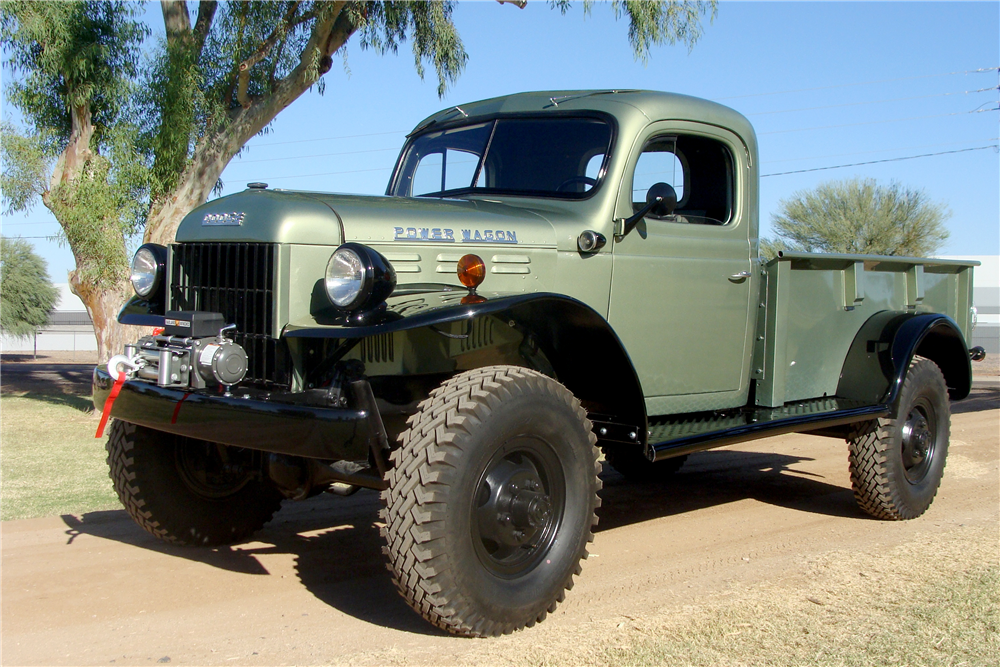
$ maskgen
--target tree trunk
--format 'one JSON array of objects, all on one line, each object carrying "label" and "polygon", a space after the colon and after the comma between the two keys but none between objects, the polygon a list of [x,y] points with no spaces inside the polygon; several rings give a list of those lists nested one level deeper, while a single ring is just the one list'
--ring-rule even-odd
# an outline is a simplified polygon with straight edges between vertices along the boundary
[{"label": "tree trunk", "polygon": [[96,289],[90,282],[80,280],[78,271],[74,270],[69,273],[70,286],[72,290],[83,302],[92,320],[97,341],[99,364],[104,364],[114,355],[122,353],[125,344],[134,342],[142,336],[150,333],[149,327],[126,326],[117,322],[117,315],[122,306],[134,293],[128,280],[121,284]]},{"label": "tree trunk", "polygon": [[[144,242],[168,245],[174,242],[177,228],[186,214],[206,201],[226,166],[247,141],[261,131],[282,111],[312,86],[330,68],[330,56],[343,46],[357,29],[343,10],[346,2],[325,3],[321,18],[317,19],[308,42],[301,52],[299,65],[275,86],[271,93],[249,101],[249,105],[238,112],[224,129],[207,135],[199,141],[190,162],[171,191],[153,205],[146,222]],[[189,17],[185,14],[169,20],[177,32],[182,34],[190,31]],[[170,13],[175,11],[174,3],[166,3]],[[184,3],[176,3],[177,7],[185,7]]]}]

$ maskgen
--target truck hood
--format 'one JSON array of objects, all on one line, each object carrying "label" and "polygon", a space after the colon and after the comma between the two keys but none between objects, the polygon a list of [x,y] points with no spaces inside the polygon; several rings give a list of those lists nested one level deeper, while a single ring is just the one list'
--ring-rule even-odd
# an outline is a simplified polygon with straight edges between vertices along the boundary
[{"label": "truck hood", "polygon": [[214,200],[189,213],[178,227],[177,242],[215,241],[283,243],[317,245],[336,245],[349,241],[365,243],[415,243],[454,244],[458,246],[508,246],[555,247],[556,231],[546,218],[527,209],[486,200],[427,199],[348,195],[308,192],[257,189],[242,192]]}]

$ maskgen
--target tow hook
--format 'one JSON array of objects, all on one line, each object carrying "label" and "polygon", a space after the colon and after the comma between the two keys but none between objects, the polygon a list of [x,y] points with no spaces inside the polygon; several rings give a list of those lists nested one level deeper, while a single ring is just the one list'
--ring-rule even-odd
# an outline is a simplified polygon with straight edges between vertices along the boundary
[{"label": "tow hook", "polygon": [[130,357],[124,354],[120,354],[112,357],[107,364],[107,370],[112,379],[117,379],[120,373],[125,373],[127,380],[136,375],[140,369],[146,365],[146,361],[139,356]]}]

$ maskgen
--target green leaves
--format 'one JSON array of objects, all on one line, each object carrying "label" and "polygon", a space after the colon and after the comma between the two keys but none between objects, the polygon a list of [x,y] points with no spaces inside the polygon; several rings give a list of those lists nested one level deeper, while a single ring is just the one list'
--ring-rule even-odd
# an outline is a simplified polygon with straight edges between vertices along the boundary
[{"label": "green leaves", "polygon": [[[673,45],[679,42],[685,44],[690,52],[702,34],[701,20],[710,10],[709,21],[714,20],[718,9],[718,0],[612,0],[612,8],[616,19],[627,18],[629,22],[628,37],[636,59],[644,63],[648,62],[652,47],[666,44]],[[549,5],[564,14],[574,5],[570,0],[549,0]],[[584,13],[589,15],[594,0],[583,0]]]},{"label": "green leaves", "polygon": [[450,1],[442,2],[416,2],[352,3],[353,19],[359,27],[361,48],[373,48],[380,54],[397,52],[400,44],[411,38],[415,69],[422,79],[425,74],[424,61],[432,63],[438,78],[438,96],[443,97],[448,85],[457,81],[467,62],[468,56],[452,18],[455,3]]},{"label": "green leaves", "polygon": [[781,211],[771,217],[779,239],[762,241],[762,255],[772,256],[782,249],[811,252],[913,256],[925,256],[933,254],[949,236],[943,222],[951,215],[945,206],[930,201],[923,191],[911,190],[895,182],[883,186],[872,179],[854,179],[821,184],[814,190],[795,193],[790,199],[781,202]]},{"label": "green leaves", "polygon": [[58,292],[49,279],[45,263],[34,251],[31,245],[25,240],[0,238],[0,329],[4,334],[19,338],[28,338],[48,322],[48,315],[56,303]]},{"label": "green leaves", "polygon": [[0,7],[0,41],[9,55],[6,63],[15,76],[7,87],[7,97],[38,129],[51,131],[66,141],[72,129],[71,109],[81,107],[88,107],[99,139],[115,119],[128,94],[128,82],[136,76],[140,44],[150,30],[134,18],[141,9],[137,4],[119,1],[59,2],[33,2],[29,0],[4,1]]},{"label": "green leaves", "polygon": [[38,135],[30,137],[22,136],[10,122],[3,122],[0,126],[0,154],[2,158],[3,170],[0,176],[0,196],[3,202],[3,211],[6,216],[17,212],[29,212],[37,200],[45,191],[45,183],[54,155],[46,141]]}]

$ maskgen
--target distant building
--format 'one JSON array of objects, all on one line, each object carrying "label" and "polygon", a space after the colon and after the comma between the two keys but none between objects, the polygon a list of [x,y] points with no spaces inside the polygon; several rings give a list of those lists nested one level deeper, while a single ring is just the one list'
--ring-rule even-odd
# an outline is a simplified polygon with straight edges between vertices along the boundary
[{"label": "distant building", "polygon": [[0,350],[8,352],[59,351],[97,351],[97,343],[91,319],[82,301],[71,292],[67,283],[57,283],[53,285],[59,290],[59,297],[55,308],[50,315],[50,323],[35,336],[24,339],[16,339],[5,336],[0,337]]},{"label": "distant building", "polygon": [[1000,255],[985,255],[983,256],[946,256],[941,259],[977,260],[982,264],[974,269],[974,290],[973,300],[978,312],[978,323],[972,334],[972,340],[967,342],[970,347],[978,345],[983,347],[989,355],[1000,354]]}]

